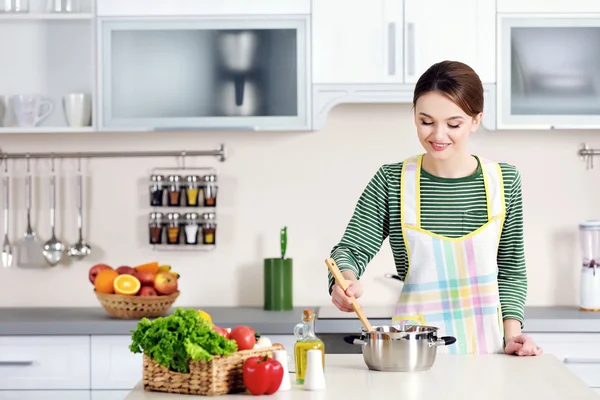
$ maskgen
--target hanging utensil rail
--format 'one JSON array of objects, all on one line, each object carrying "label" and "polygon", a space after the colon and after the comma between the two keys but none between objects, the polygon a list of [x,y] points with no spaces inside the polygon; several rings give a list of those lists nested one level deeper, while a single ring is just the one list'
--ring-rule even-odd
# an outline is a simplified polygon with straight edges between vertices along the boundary
[{"label": "hanging utensil rail", "polygon": [[30,153],[5,153],[0,150],[0,160],[5,159],[34,159],[67,158],[122,158],[145,157],[183,157],[210,156],[217,157],[222,162],[226,160],[225,147],[222,143],[217,150],[166,151],[132,151],[110,152],[82,152]]},{"label": "hanging utensil rail", "polygon": [[581,160],[585,161],[586,165],[586,169],[593,169],[594,167],[594,162],[593,160],[594,156],[600,156],[600,149],[594,149],[590,148],[587,144],[583,143],[578,153]]}]

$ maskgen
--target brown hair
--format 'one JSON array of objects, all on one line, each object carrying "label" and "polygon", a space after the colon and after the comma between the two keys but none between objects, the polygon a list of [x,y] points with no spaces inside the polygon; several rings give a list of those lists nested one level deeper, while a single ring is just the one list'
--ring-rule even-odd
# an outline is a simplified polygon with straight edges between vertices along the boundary
[{"label": "brown hair", "polygon": [[463,63],[456,61],[443,61],[433,65],[426,71],[421,76],[416,84],[413,99],[413,106],[416,106],[417,99],[422,95],[432,91],[437,91],[445,95],[463,110],[469,116],[474,117],[483,111],[484,102],[482,82],[476,72],[469,66]]}]

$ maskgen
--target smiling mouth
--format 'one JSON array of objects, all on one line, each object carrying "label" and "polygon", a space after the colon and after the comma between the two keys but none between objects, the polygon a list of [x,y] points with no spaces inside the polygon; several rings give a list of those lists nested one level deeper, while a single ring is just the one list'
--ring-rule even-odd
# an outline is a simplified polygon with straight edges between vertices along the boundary
[{"label": "smiling mouth", "polygon": [[452,144],[448,143],[445,143],[429,142],[434,150],[438,151],[442,151],[446,149],[446,148]]}]

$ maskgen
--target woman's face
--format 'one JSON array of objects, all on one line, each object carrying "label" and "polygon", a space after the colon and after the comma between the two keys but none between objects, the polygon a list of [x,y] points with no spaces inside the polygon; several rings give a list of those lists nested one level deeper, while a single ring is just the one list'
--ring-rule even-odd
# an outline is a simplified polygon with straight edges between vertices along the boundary
[{"label": "woman's face", "polygon": [[439,92],[432,91],[420,96],[415,107],[415,121],[420,142],[429,156],[436,159],[443,160],[448,159],[457,154],[466,153],[466,144],[469,134],[476,131],[481,120],[481,113],[475,117],[471,117],[447,97]]}]

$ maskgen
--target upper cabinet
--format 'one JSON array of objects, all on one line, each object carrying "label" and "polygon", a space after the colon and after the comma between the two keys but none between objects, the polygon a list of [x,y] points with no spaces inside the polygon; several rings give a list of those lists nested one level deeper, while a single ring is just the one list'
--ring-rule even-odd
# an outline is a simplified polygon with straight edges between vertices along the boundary
[{"label": "upper cabinet", "polygon": [[404,67],[406,83],[416,83],[420,76],[433,64],[443,60],[452,60],[464,62],[472,67],[478,74],[484,84],[495,83],[496,74],[495,67],[495,25],[496,17],[495,2],[487,0],[458,0],[450,1],[428,0],[404,0],[404,24],[405,50]]},{"label": "upper cabinet", "polygon": [[403,83],[403,65],[404,33],[403,0],[313,0],[312,7],[313,40],[312,44],[313,54],[313,84],[354,84]]},{"label": "upper cabinet", "polygon": [[600,12],[600,1],[596,0],[495,0],[497,4],[497,12],[500,13],[581,13]]},{"label": "upper cabinet", "polygon": [[310,14],[310,0],[205,0],[201,1],[187,0],[97,0],[97,10],[98,16],[176,16],[180,17],[197,16],[250,15],[277,15]]},{"label": "upper cabinet", "polygon": [[498,27],[499,69],[497,88],[497,100],[498,104],[497,129],[571,129],[600,128],[600,34],[600,18],[582,14],[559,15],[501,14]]},{"label": "upper cabinet", "polygon": [[277,17],[222,17],[162,18],[152,17],[116,19],[104,18],[99,21],[100,98],[99,123],[102,130],[188,130],[227,129],[260,130],[309,130],[309,83],[308,18],[301,16]]}]

